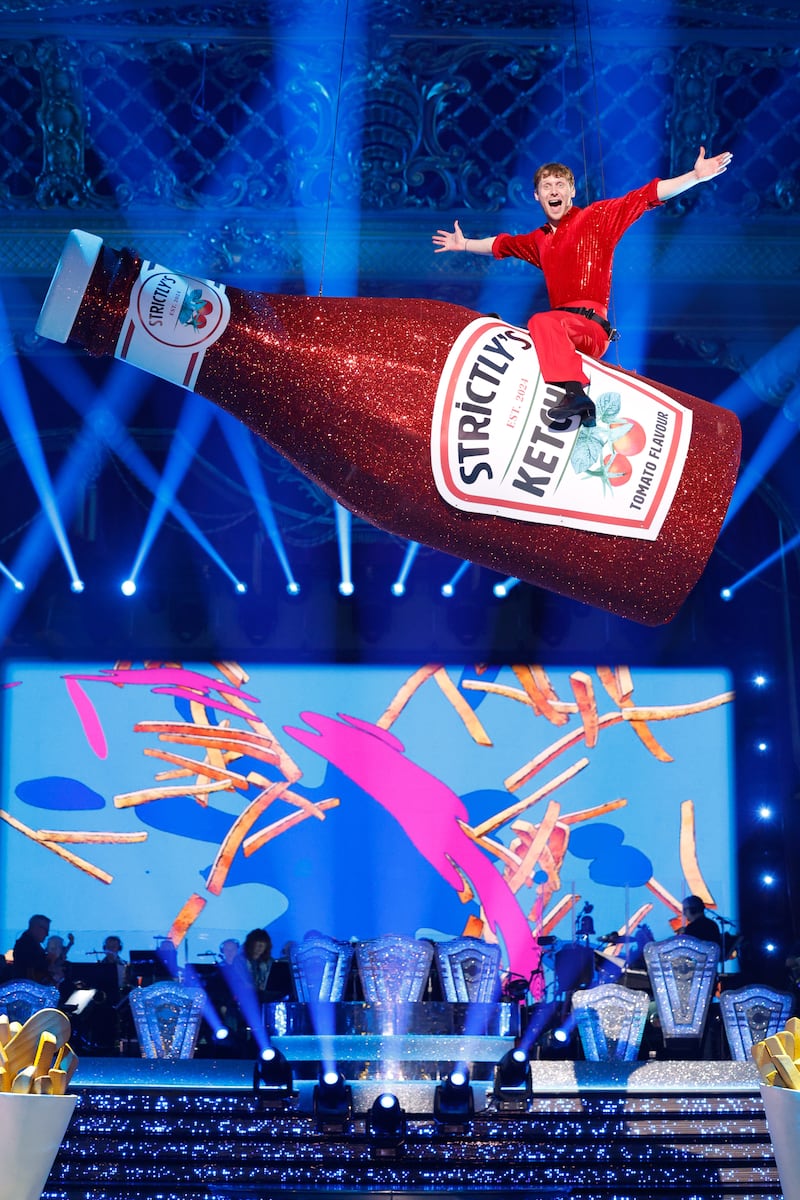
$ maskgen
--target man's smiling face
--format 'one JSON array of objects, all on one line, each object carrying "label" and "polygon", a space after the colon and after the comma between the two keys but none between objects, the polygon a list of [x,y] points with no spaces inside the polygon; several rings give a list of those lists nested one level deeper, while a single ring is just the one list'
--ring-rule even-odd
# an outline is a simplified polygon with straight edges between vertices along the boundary
[{"label": "man's smiling face", "polygon": [[536,199],[541,205],[547,220],[555,228],[571,207],[575,194],[575,189],[568,179],[560,175],[546,174],[540,180],[537,189],[534,194]]}]

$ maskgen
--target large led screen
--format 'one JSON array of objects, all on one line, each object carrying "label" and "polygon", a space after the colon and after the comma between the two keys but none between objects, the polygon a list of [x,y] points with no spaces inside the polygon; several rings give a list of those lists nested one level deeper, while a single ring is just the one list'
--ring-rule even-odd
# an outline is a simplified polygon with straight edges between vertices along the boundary
[{"label": "large led screen", "polygon": [[263,925],[270,931],[276,951],[313,928],[342,939],[369,939],[388,932],[437,938],[471,934],[500,942],[506,968],[525,979],[540,976],[540,946],[620,934],[620,941],[601,943],[620,955],[636,931],[671,936],[684,894],[699,893],[714,912],[735,920],[731,684],[725,670],[661,670],[594,665],[422,666],[254,665],[234,663],[50,663],[11,661],[4,666],[0,926],[6,950],[36,911],[52,917],[54,931],[75,934],[74,961],[92,955],[108,932],[121,935],[127,949],[148,949],[169,934],[184,962],[215,954],[221,940]]}]

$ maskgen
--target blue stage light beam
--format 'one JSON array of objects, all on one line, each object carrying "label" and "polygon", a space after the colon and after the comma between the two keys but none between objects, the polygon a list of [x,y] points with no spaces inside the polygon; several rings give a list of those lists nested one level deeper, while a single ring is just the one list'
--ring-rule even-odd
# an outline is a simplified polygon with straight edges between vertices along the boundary
[{"label": "blue stage light beam", "polygon": [[746,382],[744,378],[739,378],[715,398],[715,404],[730,410],[742,421],[756,410],[761,407],[763,403],[759,397]]},{"label": "blue stage light beam", "polygon": [[[149,514],[132,567],[127,576],[128,581],[136,583],[143,565],[167,513],[171,509],[180,486],[211,424],[215,411],[209,402],[193,393],[187,393],[181,413],[175,429],[159,486],[154,495],[154,503]],[[236,577],[226,568],[228,574],[236,584]]]},{"label": "blue stage light beam", "polygon": [[336,501],[334,501],[334,506],[340,566],[340,580],[338,589],[342,596],[351,596],[355,590],[352,578],[351,538],[352,530],[352,517],[349,511]]},{"label": "blue stage light beam", "polygon": [[452,598],[454,594],[459,581],[468,570],[472,564],[467,561],[461,563],[455,573],[442,585],[441,592],[442,596],[446,598]]},{"label": "blue stage light beam", "polygon": [[518,585],[520,581],[517,577],[507,577],[506,579],[498,582],[493,586],[493,592],[496,597],[501,599],[506,597],[512,589]]},{"label": "blue stage light beam", "polygon": [[[104,442],[125,464],[144,486],[156,497],[162,479],[152,464],[131,437],[125,425],[111,408],[98,403],[95,425]],[[60,359],[57,367],[48,368],[45,364],[39,364],[39,370],[44,374],[52,372],[54,383],[61,379],[65,398],[82,416],[88,412],[90,405],[88,398],[93,390],[91,382],[74,359]],[[239,582],[234,574],[181,503],[175,498],[171,506],[171,513],[197,543],[235,585]],[[114,366],[104,389],[112,394],[112,378],[114,390],[123,387],[123,380],[141,381],[140,390],[153,384],[150,377],[138,371],[130,371],[127,366],[119,365],[118,374]]]},{"label": "blue stage light beam", "polygon": [[[786,416],[785,411],[781,410],[777,413],[752,457],[739,475],[722,528],[726,529],[731,522],[796,436],[798,432],[798,425]],[[792,394],[800,398],[800,387],[795,387]]]},{"label": "blue stage light beam", "polygon": [[[771,403],[780,398],[786,390],[787,382],[797,378],[800,367],[800,324],[765,353],[760,359],[743,373],[742,381],[754,395]],[[784,403],[785,408],[792,408],[792,395]],[[797,387],[793,391],[794,405],[797,405]],[[797,412],[787,414],[791,419],[798,420]]]},{"label": "blue stage light beam", "polygon": [[263,1008],[251,979],[237,970],[226,968],[223,973],[229,988],[233,994],[246,1025],[250,1030],[257,1046],[259,1057],[268,1051],[270,1045],[269,1036],[264,1023]]},{"label": "blue stage light beam", "polygon": [[[308,76],[305,43],[308,31],[306,16],[297,9],[296,32],[288,28],[275,66],[277,91],[284,101],[288,177],[293,197],[287,213],[296,244],[304,248],[303,267],[306,293],[312,295],[326,291],[337,296],[358,295],[361,174],[366,164],[362,162],[364,93],[347,84],[360,75],[351,65],[363,54],[364,18],[350,6],[319,5],[315,11],[314,38],[320,50],[314,80]],[[306,138],[317,138],[308,149],[292,146],[300,106],[308,106]],[[329,128],[322,115],[331,108],[333,128]],[[389,147],[398,134],[393,127],[388,132]],[[330,236],[332,211],[336,220],[335,236]],[[324,232],[320,240],[320,212],[324,211]],[[388,148],[386,153],[397,154],[396,148]]]},{"label": "blue stage light beam", "polygon": [[241,423],[226,413],[219,411],[217,417],[243,479],[249,490],[263,525],[268,535],[284,574],[288,592],[293,595],[298,594],[300,587],[294,576],[266,487],[261,469],[259,465],[253,436]]},{"label": "blue stage light beam", "polygon": [[[55,494],[59,510],[68,524],[86,479],[97,467],[98,447],[106,441],[105,431],[116,423],[122,425],[139,403],[148,383],[147,377],[138,372],[120,371],[109,376],[105,389],[93,396],[94,388],[81,369],[70,370],[70,360],[44,359],[37,364],[38,372],[49,379],[83,416],[83,425],[56,477]],[[54,547],[50,523],[42,513],[30,526],[14,559],[13,573],[31,591],[47,565]],[[0,595],[0,642],[7,635],[18,615],[24,599],[18,590]]]},{"label": "blue stage light beam", "polygon": [[[9,356],[5,361],[0,378],[0,409],[37,495],[73,584],[80,579],[51,476],[46,462],[29,398],[17,359]],[[0,296],[0,328],[7,329],[5,310]]]},{"label": "blue stage light beam", "polygon": [[17,592],[21,592],[25,590],[25,585],[23,581],[17,578],[9,568],[0,560],[0,571],[9,581]]},{"label": "blue stage light beam", "polygon": [[800,544],[800,532],[784,544],[781,538],[781,545],[738,580],[724,588],[722,599],[732,600],[736,592],[760,575],[776,562],[783,558]]},{"label": "blue stage light beam", "polygon": [[199,988],[204,992],[203,1016],[212,1031],[215,1041],[219,1043],[227,1040],[230,1034],[230,1030],[215,1006],[204,985],[202,978],[191,963],[186,963],[183,969],[181,982],[187,986]]},{"label": "blue stage light beam", "polygon": [[[800,326],[787,335],[772,347],[716,398],[715,403],[730,410],[743,420],[766,403],[770,404],[784,393],[786,381],[796,377],[800,366]],[[797,406],[798,402],[797,389],[794,389],[794,404],[791,397],[784,403],[785,415],[789,420],[798,421]]]},{"label": "blue stage light beam", "polygon": [[405,592],[407,579],[416,556],[419,550],[419,543],[415,542],[411,542],[407,547],[399,573],[391,588],[392,595],[397,597],[402,596]]}]

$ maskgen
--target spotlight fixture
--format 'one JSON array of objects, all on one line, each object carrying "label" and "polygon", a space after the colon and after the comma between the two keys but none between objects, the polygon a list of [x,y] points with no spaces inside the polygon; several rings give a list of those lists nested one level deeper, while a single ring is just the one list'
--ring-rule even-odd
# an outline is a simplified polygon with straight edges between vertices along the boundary
[{"label": "spotlight fixture", "polygon": [[292,596],[300,595],[301,588],[300,584],[296,580],[292,579],[287,583],[286,588],[287,593]]},{"label": "spotlight fixture", "polygon": [[75,594],[83,593],[85,589],[85,584],[80,578],[74,578],[70,585],[70,590]]},{"label": "spotlight fixture", "polygon": [[247,585],[244,581],[237,580],[234,585],[234,589],[236,593],[241,595],[246,594],[248,590]]},{"label": "spotlight fixture", "polygon": [[353,583],[348,580],[342,580],[338,586],[339,593],[344,597],[348,597],[354,594],[355,589]]},{"label": "spotlight fixture", "polygon": [[457,1067],[450,1074],[445,1076],[435,1089],[433,1111],[434,1121],[445,1130],[462,1129],[469,1124],[474,1114],[474,1099],[468,1072],[465,1068]]},{"label": "spotlight fixture", "polygon": [[269,1045],[262,1052],[260,1058],[255,1064],[253,1082],[254,1092],[263,1108],[286,1108],[291,1106],[297,1101],[297,1093],[294,1087],[292,1067],[281,1051]]},{"label": "spotlight fixture", "polygon": [[313,1113],[318,1129],[322,1132],[344,1132],[350,1124],[353,1106],[352,1089],[342,1074],[334,1069],[322,1069],[318,1081],[314,1088],[312,1101]]},{"label": "spotlight fixture", "polygon": [[520,582],[518,578],[512,576],[505,579],[494,584],[493,589],[493,593],[496,598],[501,599],[507,597],[511,590]]},{"label": "spotlight fixture", "polygon": [[733,596],[733,590],[729,587],[725,587],[720,590],[720,598],[724,601],[730,601]]},{"label": "spotlight fixture", "polygon": [[222,1042],[228,1039],[230,1032],[227,1026],[221,1025],[214,1031],[214,1039],[218,1042]]},{"label": "spotlight fixture", "polygon": [[125,579],[121,585],[121,590],[124,596],[132,596],[136,591],[136,582],[132,579]]},{"label": "spotlight fixture", "polygon": [[368,1135],[375,1151],[380,1155],[396,1155],[401,1151],[406,1135],[406,1114],[395,1095],[388,1093],[383,1093],[376,1098],[368,1114],[366,1125]]},{"label": "spotlight fixture", "polygon": [[532,1100],[532,1084],[527,1053],[518,1046],[507,1052],[495,1066],[493,1085],[491,1096],[497,1108],[502,1111],[526,1111]]}]

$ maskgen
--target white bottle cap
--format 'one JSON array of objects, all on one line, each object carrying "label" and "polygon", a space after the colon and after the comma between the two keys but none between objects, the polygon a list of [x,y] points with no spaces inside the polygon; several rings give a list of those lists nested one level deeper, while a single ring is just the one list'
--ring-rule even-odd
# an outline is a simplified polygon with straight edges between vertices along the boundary
[{"label": "white bottle cap", "polygon": [[101,237],[79,230],[72,230],[69,234],[35,327],[38,335],[66,344],[78,313],[84,294],[103,243]]}]

